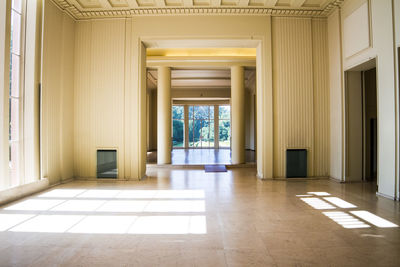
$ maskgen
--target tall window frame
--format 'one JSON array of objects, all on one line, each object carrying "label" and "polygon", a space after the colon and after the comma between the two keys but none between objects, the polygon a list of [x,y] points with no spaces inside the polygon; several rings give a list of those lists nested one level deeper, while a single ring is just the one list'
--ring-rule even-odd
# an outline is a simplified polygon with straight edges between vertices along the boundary
[{"label": "tall window frame", "polygon": [[[172,142],[173,148],[184,148],[185,146],[185,134],[186,130],[185,123],[185,110],[184,105],[172,105]],[[179,135],[180,130],[176,127],[180,125],[182,125],[182,132],[181,134],[182,140]]]},{"label": "tall window frame", "polygon": [[231,146],[231,106],[229,105],[219,105],[218,114],[218,131],[219,139],[218,137],[219,144],[219,148],[230,148]]},{"label": "tall window frame", "polygon": [[10,60],[9,93],[9,112],[8,116],[9,124],[9,178],[8,187],[15,187],[24,184],[23,165],[23,135],[24,94],[24,78],[25,38],[26,4],[26,0],[11,0],[10,33]]}]

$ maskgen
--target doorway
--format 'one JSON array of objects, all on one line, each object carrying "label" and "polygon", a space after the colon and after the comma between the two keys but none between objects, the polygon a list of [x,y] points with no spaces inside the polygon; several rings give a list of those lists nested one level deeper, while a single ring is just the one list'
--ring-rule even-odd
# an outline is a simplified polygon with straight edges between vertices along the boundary
[{"label": "doorway", "polygon": [[377,102],[376,73],[375,60],[365,63],[350,70],[345,72],[346,122],[346,173],[345,182],[364,181],[376,182],[377,178],[377,167],[378,169],[377,159],[378,143],[377,145],[378,135]]},{"label": "doorway", "polygon": [[230,104],[203,103],[197,104],[187,104],[174,104],[172,107],[172,138],[173,148],[171,152],[172,164],[184,165],[189,164],[231,164],[230,137],[231,129]]},{"label": "doorway", "polygon": [[[172,105],[172,130],[173,148],[182,148],[199,149],[204,148],[208,149],[213,148],[217,149],[222,148],[230,149],[231,139],[231,114],[229,105],[211,105],[204,104],[200,105]],[[188,114],[186,119],[185,110]]]}]

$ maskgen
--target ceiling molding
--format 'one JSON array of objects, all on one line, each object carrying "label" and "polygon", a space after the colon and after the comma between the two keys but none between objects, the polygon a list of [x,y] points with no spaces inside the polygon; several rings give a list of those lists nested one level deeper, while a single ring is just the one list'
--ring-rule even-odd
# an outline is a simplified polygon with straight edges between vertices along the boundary
[{"label": "ceiling molding", "polygon": [[[194,15],[217,14],[253,15],[265,15],[288,16],[321,17],[327,17],[336,7],[341,6],[344,0],[333,0],[321,8],[316,8],[304,7],[300,8],[275,6],[271,7],[268,5],[255,5],[250,1],[239,1],[240,6],[225,6],[220,0],[219,5],[214,1],[210,1],[210,6],[200,6],[186,5],[192,1],[182,1],[181,5],[162,5],[158,4],[165,1],[156,0],[152,6],[144,5],[140,6],[140,2],[134,1],[121,1],[109,0],[109,7],[100,6],[102,8],[83,5],[87,1],[79,0],[50,0],[54,3],[61,9],[77,20],[104,18],[111,18],[153,15],[185,15],[192,14]],[[127,3],[135,3],[129,5]]]}]

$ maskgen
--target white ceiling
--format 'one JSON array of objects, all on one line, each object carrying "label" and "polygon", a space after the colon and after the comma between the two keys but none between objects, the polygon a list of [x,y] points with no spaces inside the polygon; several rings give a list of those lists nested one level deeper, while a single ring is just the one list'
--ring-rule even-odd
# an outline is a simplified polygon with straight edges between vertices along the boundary
[{"label": "white ceiling", "polygon": [[[231,74],[229,69],[208,70],[202,69],[195,70],[193,69],[173,69],[171,72],[171,87],[174,89],[190,89],[194,88],[217,89],[223,89],[230,88],[231,83],[230,78]],[[152,90],[157,88],[157,70],[153,69],[149,69],[147,73],[147,83],[148,89]],[[255,87],[251,84],[254,83],[255,73],[255,69],[248,68],[250,69],[245,69],[245,82],[246,88]]]},{"label": "white ceiling", "polygon": [[335,5],[339,5],[345,0],[52,0],[61,8],[65,10],[75,18],[80,19],[104,17],[117,17],[135,15],[176,14],[220,13],[249,14],[265,14],[319,16],[325,16],[333,9]]}]

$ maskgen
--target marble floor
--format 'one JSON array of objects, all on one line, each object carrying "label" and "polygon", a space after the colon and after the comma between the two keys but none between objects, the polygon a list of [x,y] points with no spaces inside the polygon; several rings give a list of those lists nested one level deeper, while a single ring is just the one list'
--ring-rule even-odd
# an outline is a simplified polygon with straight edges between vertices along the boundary
[{"label": "marble floor", "polygon": [[[171,153],[171,157],[172,165],[184,165],[219,164],[224,164],[228,165],[231,164],[231,149],[173,149]],[[251,150],[245,150],[245,158],[247,163],[255,163],[255,152]],[[147,163],[152,164],[157,163],[157,151],[147,152]]]},{"label": "marble floor", "polygon": [[400,207],[398,202],[376,196],[373,191],[375,185],[368,183],[341,184],[328,180],[262,181],[256,178],[256,170],[251,168],[237,168],[224,173],[206,173],[202,170],[180,169],[150,169],[147,178],[141,181],[75,181],[60,185],[10,204],[0,207],[0,266],[233,266],[400,266]]}]

